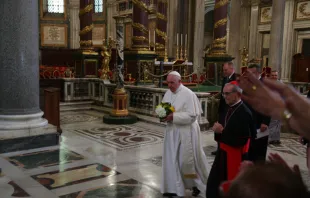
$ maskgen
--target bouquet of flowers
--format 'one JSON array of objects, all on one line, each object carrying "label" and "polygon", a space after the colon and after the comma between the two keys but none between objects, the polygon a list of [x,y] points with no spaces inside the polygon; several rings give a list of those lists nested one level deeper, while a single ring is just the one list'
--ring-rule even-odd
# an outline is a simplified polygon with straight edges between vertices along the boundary
[{"label": "bouquet of flowers", "polygon": [[159,117],[161,122],[163,122],[166,117],[171,113],[175,112],[175,110],[173,106],[169,103],[161,103],[157,106],[156,107],[155,111],[158,116]]}]

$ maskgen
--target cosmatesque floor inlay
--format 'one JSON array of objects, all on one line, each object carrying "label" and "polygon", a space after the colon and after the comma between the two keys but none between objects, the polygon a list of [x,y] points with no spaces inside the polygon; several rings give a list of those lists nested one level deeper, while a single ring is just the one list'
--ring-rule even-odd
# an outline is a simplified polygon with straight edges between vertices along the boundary
[{"label": "cosmatesque floor inlay", "polygon": [[61,116],[60,120],[61,124],[77,123],[80,122],[89,122],[102,120],[102,117],[98,117],[98,116],[91,115],[84,113],[80,113],[76,114],[62,115]]},{"label": "cosmatesque floor inlay", "polygon": [[1,176],[0,179],[0,197],[2,198],[13,197],[30,197],[30,195],[23,189],[8,177],[6,176]]},{"label": "cosmatesque floor inlay", "polygon": [[33,176],[32,177],[45,187],[51,190],[52,189],[68,186],[75,184],[83,183],[84,182],[116,175],[121,174],[101,164],[95,163],[97,164],[91,164],[89,165],[66,169],[61,171],[55,171],[42,174]]},{"label": "cosmatesque floor inlay", "polygon": [[135,180],[131,179],[128,180],[122,181],[121,181],[111,185],[93,188],[87,190],[69,194],[68,195],[60,196],[60,198],[93,198],[97,197],[104,198],[158,198],[162,197],[162,195],[159,191],[154,189]]},{"label": "cosmatesque floor inlay", "polygon": [[24,169],[31,169],[39,167],[46,167],[65,164],[75,161],[84,159],[85,158],[81,155],[77,153],[64,148],[60,148],[62,149],[50,150],[42,151],[38,152],[30,153],[8,157],[7,160],[16,166],[17,166]]},{"label": "cosmatesque floor inlay", "polygon": [[130,125],[121,125],[119,126],[95,128],[81,129],[71,130],[74,132],[81,134],[94,140],[121,151],[134,148],[141,147],[141,146],[157,144],[162,143],[164,136],[163,132],[155,131],[150,128],[148,129],[136,126]]}]

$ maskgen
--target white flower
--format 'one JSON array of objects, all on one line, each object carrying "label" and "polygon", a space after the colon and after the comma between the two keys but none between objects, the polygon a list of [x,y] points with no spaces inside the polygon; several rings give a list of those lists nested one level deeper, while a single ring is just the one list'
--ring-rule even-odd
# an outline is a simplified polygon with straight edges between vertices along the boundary
[{"label": "white flower", "polygon": [[157,105],[157,108],[155,110],[156,114],[161,118],[163,118],[167,116],[166,113],[165,107],[164,109],[160,104],[158,107]]}]

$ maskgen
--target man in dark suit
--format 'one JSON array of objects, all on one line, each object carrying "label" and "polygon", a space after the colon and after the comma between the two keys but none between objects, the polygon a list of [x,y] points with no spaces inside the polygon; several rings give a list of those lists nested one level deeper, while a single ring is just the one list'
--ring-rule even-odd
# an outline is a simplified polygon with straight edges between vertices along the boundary
[{"label": "man in dark suit", "polygon": [[239,167],[242,161],[247,159],[247,153],[249,148],[251,136],[254,132],[252,132],[256,130],[254,124],[251,111],[248,108],[241,100],[241,91],[239,87],[231,82],[231,83],[226,84],[223,90],[223,95],[226,102],[229,106],[227,113],[224,120],[224,125],[219,123],[215,123],[212,129],[217,133],[221,134],[219,141],[219,150],[216,155],[214,162],[211,169],[207,183],[207,190],[206,197],[211,198],[219,198],[219,187],[222,182],[228,180],[232,180],[237,174],[239,170]]},{"label": "man in dark suit", "polygon": [[[236,80],[236,75],[234,70],[234,66],[232,62],[227,62],[223,64],[223,72],[224,76],[223,78],[221,92],[219,106],[218,111],[219,119],[218,117],[218,122],[223,125],[224,125],[224,121],[228,106],[225,101],[224,97],[222,95],[225,84]],[[220,138],[220,134],[216,134],[215,132],[214,136],[214,140],[218,142],[219,138]],[[215,155],[217,151],[214,151],[210,154]]]},{"label": "man in dark suit", "polygon": [[[268,144],[268,140],[269,136],[268,127],[270,123],[271,118],[260,113],[254,110],[251,106],[247,104],[248,108],[251,110],[256,128],[256,134],[252,134],[252,139],[249,154],[249,159],[254,162],[262,161],[263,163],[266,159],[267,150]],[[259,80],[263,81],[263,78],[261,78],[260,71],[260,66],[257,64],[251,64],[250,66],[249,64],[247,71],[250,72],[256,76]]]}]

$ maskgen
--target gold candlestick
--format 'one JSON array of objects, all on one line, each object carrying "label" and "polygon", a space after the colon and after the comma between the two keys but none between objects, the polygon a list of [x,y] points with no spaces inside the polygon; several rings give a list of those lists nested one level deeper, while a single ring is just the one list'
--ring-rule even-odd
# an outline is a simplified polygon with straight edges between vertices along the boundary
[{"label": "gold candlestick", "polygon": [[177,45],[176,52],[176,60],[179,60],[179,49]]},{"label": "gold candlestick", "polygon": [[184,52],[184,60],[187,61],[188,60],[187,53],[187,49],[185,47]]},{"label": "gold candlestick", "polygon": [[183,47],[181,45],[180,54],[180,59],[183,60]]},{"label": "gold candlestick", "polygon": [[164,62],[168,62],[167,48],[168,43],[167,40],[167,35],[165,41],[165,45],[164,58]]}]

